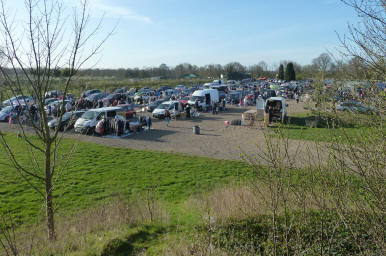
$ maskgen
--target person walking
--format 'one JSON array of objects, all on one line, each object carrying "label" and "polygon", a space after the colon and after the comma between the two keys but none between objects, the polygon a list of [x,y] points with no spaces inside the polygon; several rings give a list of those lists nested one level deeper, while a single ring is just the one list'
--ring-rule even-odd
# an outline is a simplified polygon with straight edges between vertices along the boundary
[{"label": "person walking", "polygon": [[299,101],[299,95],[298,91],[295,95],[296,102],[298,105]]}]

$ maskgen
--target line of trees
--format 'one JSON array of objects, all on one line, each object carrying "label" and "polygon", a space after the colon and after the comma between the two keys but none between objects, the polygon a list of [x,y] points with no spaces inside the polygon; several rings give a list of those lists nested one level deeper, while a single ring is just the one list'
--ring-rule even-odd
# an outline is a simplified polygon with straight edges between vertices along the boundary
[{"label": "line of trees", "polygon": [[[223,74],[227,79],[238,80],[246,78],[257,78],[262,77],[275,78],[289,81],[310,78],[320,78],[319,75],[323,74],[324,78],[341,78],[342,74],[346,74],[347,76],[358,80],[367,79],[371,76],[374,77],[373,70],[373,66],[357,56],[352,57],[347,60],[336,60],[335,57],[327,53],[323,53],[312,60],[311,64],[307,65],[301,65],[293,61],[287,60],[282,60],[277,70],[275,67],[269,67],[263,60],[255,65],[246,66],[236,62],[231,62],[225,65],[217,64],[211,64],[203,66],[198,66],[187,63],[183,63],[173,67],[162,64],[157,67],[138,68],[102,69],[97,68],[91,69],[82,69],[77,71],[76,75],[82,77],[114,77],[120,79],[141,79],[155,77],[159,77],[162,79],[177,79],[186,78],[187,75],[194,74],[197,78],[206,79],[217,79]],[[66,68],[60,69],[51,69],[52,77],[68,77],[70,73],[70,69]],[[3,71],[11,75],[15,71],[6,69]],[[382,73],[378,73],[377,79],[382,80]],[[22,69],[18,73],[22,74]]]},{"label": "line of trees", "polygon": [[[270,67],[263,61],[255,65],[245,66],[238,62],[231,62],[225,65],[217,64],[211,64],[203,66],[198,66],[187,63],[183,63],[173,67],[162,64],[158,67],[117,69],[87,69],[79,70],[77,76],[93,76],[114,77],[122,79],[138,79],[156,77],[163,79],[178,79],[185,78],[186,75],[193,74],[199,78],[206,79],[217,79],[223,74],[226,78],[234,80],[239,80],[250,77],[255,78],[263,77],[276,78],[289,81],[310,78],[315,78],[322,72],[325,78],[334,78],[341,77],[342,73],[349,75],[347,76],[359,80],[368,78],[372,72],[372,67],[360,58],[355,56],[344,60],[336,60],[335,57],[327,53],[323,53],[312,60],[311,64],[307,65],[300,65],[294,61],[286,60],[282,60],[278,68]],[[53,74],[59,76],[65,76],[69,72],[65,69]],[[377,77],[382,80],[381,74]]]}]

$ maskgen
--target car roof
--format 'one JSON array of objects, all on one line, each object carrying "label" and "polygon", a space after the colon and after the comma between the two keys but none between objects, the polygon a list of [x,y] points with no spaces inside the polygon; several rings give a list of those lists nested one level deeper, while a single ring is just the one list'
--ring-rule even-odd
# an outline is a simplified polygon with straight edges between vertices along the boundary
[{"label": "car roof", "polygon": [[168,101],[162,103],[164,104],[170,104],[179,103],[179,101],[175,100],[173,101]]},{"label": "car roof", "polygon": [[123,108],[121,107],[105,107],[103,108],[91,109],[87,111],[99,112],[108,111],[113,111],[120,110]]},{"label": "car roof", "polygon": [[285,98],[283,97],[271,97],[266,100],[273,101],[285,101]]}]

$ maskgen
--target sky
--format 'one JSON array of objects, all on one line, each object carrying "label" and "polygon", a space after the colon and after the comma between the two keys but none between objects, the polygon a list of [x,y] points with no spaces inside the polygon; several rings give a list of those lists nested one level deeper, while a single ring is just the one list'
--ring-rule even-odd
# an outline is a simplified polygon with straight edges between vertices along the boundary
[{"label": "sky", "polygon": [[[239,62],[244,65],[256,64],[260,61],[264,61],[272,68],[278,66],[281,60],[292,60],[303,65],[311,63],[312,59],[327,51],[335,52],[339,46],[338,38],[336,33],[343,34],[347,31],[347,24],[359,22],[354,11],[337,0],[89,0],[89,10],[91,15],[90,26],[95,26],[103,16],[103,26],[100,32],[93,40],[97,41],[102,39],[108,32],[114,29],[113,33],[104,45],[97,59],[92,60],[88,65],[101,68],[126,68],[158,66],[163,63],[173,66],[183,63],[189,63],[201,66],[208,64],[224,64],[234,61]],[[23,0],[13,0],[7,2],[9,9],[22,16]],[[78,4],[78,0],[64,0],[64,6],[69,12]]]}]

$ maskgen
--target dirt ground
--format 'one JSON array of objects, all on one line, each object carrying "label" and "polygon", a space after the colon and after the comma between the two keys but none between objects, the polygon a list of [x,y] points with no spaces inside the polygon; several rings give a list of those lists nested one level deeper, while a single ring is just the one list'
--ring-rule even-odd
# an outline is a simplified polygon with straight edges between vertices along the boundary
[{"label": "dirt ground", "polygon": [[[255,108],[251,106],[246,109],[236,106],[228,106],[228,112],[215,115],[208,113],[200,113],[200,117],[188,120],[184,118],[177,120],[172,120],[167,128],[164,120],[153,119],[152,131],[144,131],[135,133],[126,138],[106,138],[69,133],[65,136],[78,139],[82,141],[98,143],[108,146],[147,150],[152,150],[202,156],[220,159],[226,159],[239,160],[241,152],[253,155],[263,152],[265,145],[265,139],[264,134],[266,129],[260,121],[255,127],[229,126],[225,125],[225,121],[230,121],[234,119],[241,119],[241,114],[247,110]],[[287,100],[289,115],[307,112],[304,109],[304,103],[297,104],[294,100]],[[298,141],[290,141],[290,150],[294,152],[300,147],[304,149],[312,147],[312,142]],[[6,123],[0,123],[0,131],[11,131],[15,132],[16,125],[13,127]],[[193,126],[200,125],[201,134],[197,135],[193,134]],[[145,115],[148,113],[140,113],[140,115]]]}]

